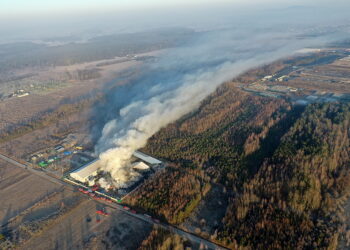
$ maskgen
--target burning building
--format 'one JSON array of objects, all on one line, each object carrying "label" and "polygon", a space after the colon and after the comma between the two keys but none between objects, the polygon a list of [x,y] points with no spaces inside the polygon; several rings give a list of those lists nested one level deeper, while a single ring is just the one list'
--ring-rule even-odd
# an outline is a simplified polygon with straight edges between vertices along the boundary
[{"label": "burning building", "polygon": [[77,169],[70,173],[70,177],[82,183],[89,182],[93,179],[93,177],[97,175],[98,171],[101,167],[100,163],[98,159],[95,160]]},{"label": "burning building", "polygon": [[[131,163],[117,170],[117,174],[118,178],[113,179],[113,186],[120,188],[127,188],[132,185],[138,181],[143,177],[142,173],[148,172],[152,168],[154,169],[162,164],[162,162],[150,156],[145,154],[138,151],[133,152],[133,159]],[[82,183],[88,183],[90,186],[95,184],[95,180],[99,170],[103,170],[103,163],[99,158],[89,163],[70,173],[70,177]]]}]

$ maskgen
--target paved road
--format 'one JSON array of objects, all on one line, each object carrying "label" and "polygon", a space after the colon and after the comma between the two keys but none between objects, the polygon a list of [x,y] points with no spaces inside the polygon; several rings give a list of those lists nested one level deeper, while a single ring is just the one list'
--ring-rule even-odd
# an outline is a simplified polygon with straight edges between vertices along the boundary
[{"label": "paved road", "polygon": [[[157,223],[152,219],[145,216],[141,214],[136,214],[131,212],[124,209],[122,205],[114,203],[108,203],[101,201],[96,201],[115,209],[117,209],[125,213],[138,219],[161,227],[186,238],[193,242],[203,245],[210,249],[227,249],[200,237],[191,233],[187,232],[172,225],[163,223]],[[43,171],[37,170],[30,167],[26,165],[16,161],[4,155],[0,154],[0,159],[1,159],[16,166],[20,167],[34,174],[46,179],[51,182],[68,187],[71,190],[76,189],[71,185],[61,180],[47,174]]]}]

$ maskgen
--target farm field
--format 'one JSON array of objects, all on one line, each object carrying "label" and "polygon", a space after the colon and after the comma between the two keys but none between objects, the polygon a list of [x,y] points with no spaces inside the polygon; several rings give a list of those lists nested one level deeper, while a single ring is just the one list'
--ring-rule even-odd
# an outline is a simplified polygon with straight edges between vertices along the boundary
[{"label": "farm field", "polygon": [[124,214],[118,211],[112,211],[107,208],[106,212],[111,213],[109,216],[97,215],[95,210],[102,209],[102,205],[90,200],[85,200],[80,205],[53,222],[51,226],[40,235],[35,236],[19,249],[73,249],[84,249],[88,248],[101,249],[118,247],[118,249],[134,249],[145,238],[152,227],[150,224],[141,221]]},{"label": "farm field", "polygon": [[20,214],[20,213],[34,205],[53,193],[60,191],[62,187],[32,174],[20,168],[11,165],[1,160],[0,161],[1,166],[0,175],[0,194],[2,198],[2,202],[0,204],[0,220],[2,225],[6,224],[10,220],[14,217]]}]

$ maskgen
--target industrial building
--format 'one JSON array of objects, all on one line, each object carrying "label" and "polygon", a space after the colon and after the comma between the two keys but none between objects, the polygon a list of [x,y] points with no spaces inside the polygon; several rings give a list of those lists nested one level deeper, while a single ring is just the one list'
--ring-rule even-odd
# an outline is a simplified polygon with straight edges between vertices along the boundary
[{"label": "industrial building", "polygon": [[135,151],[133,154],[134,157],[138,158],[143,161],[153,166],[156,165],[160,165],[162,162],[150,156],[138,151]]},{"label": "industrial building", "polygon": [[143,171],[148,171],[150,168],[146,163],[142,162],[136,162],[132,164],[132,168],[136,170]]},{"label": "industrial building", "polygon": [[101,167],[99,159],[94,160],[94,161],[89,163],[70,173],[70,177],[82,183],[89,182],[92,177],[96,176],[99,169]]},{"label": "industrial building", "polygon": [[[99,159],[97,159],[92,162],[89,163],[70,173],[70,177],[82,183],[88,182],[90,186],[91,185],[94,185],[94,181],[95,177],[97,174],[99,169],[102,167]],[[132,169],[144,172],[150,170],[150,167],[156,167],[161,166],[162,162],[150,156],[145,154],[138,151],[134,151],[133,156],[139,161],[134,162],[132,165]]]}]

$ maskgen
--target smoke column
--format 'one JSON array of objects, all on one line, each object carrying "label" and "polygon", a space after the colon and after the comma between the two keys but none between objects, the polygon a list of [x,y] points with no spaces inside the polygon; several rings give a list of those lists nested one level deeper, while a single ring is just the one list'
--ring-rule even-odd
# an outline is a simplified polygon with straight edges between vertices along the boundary
[{"label": "smoke column", "polygon": [[278,24],[273,22],[263,29],[257,29],[255,25],[242,28],[234,28],[202,32],[195,39],[185,46],[173,49],[162,55],[158,62],[148,66],[134,89],[124,93],[128,97],[111,120],[105,124],[100,138],[95,149],[101,160],[104,170],[110,172],[112,177],[121,185],[126,184],[133,179],[134,172],[130,169],[128,162],[134,151],[145,146],[148,139],[163,127],[195,109],[200,105],[201,101],[211,93],[221,84],[232,79],[247,70],[292,54],[297,50],[308,47],[321,46],[340,37],[340,31],[323,27],[316,32],[312,27],[304,27],[293,26],[293,28],[283,29]]}]

